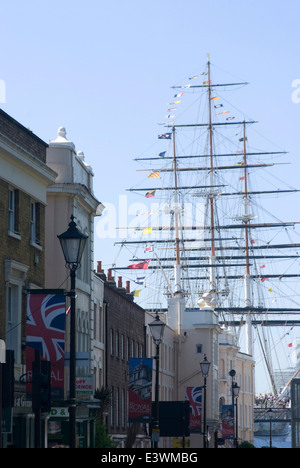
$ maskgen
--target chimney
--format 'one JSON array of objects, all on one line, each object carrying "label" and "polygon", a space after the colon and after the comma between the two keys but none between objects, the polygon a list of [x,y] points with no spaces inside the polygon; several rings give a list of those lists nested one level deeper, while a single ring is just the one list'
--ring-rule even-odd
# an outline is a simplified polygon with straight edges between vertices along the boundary
[{"label": "chimney", "polygon": [[110,281],[114,282],[114,277],[112,275],[112,270],[110,269],[108,269],[108,279],[107,277],[108,281]]},{"label": "chimney", "polygon": [[97,261],[97,273],[99,274],[103,274],[104,272],[104,270],[102,268],[102,263],[101,261]]},{"label": "chimney", "polygon": [[126,281],[126,293],[129,294],[130,294],[130,281]]},{"label": "chimney", "polygon": [[120,275],[118,278],[118,288],[122,288],[122,278]]}]

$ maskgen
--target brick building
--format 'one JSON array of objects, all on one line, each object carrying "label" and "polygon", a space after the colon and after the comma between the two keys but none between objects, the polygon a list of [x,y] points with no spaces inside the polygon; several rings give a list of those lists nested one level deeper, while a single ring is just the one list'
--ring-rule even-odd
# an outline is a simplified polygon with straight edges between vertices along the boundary
[{"label": "brick building", "polygon": [[[103,271],[98,269],[97,274],[104,282],[104,308],[106,327],[106,353],[105,376],[105,387],[112,390],[112,404],[107,416],[107,420],[108,432],[119,447],[124,447],[128,432],[128,392],[129,370],[129,359],[132,357],[145,357],[146,346],[145,327],[145,311],[133,301],[133,296],[130,292],[130,285],[128,281],[125,288],[122,283],[122,277],[118,277],[117,284],[109,269],[107,278]],[[145,434],[140,433],[137,438],[142,437]]]},{"label": "brick building", "polygon": [[7,350],[13,350],[15,362],[14,372],[16,385],[15,386],[14,428],[13,435],[3,435],[4,445],[13,445],[22,447],[31,446],[32,441],[29,435],[32,430],[33,420],[26,407],[25,398],[25,385],[19,385],[19,377],[25,373],[26,311],[26,289],[45,288],[45,211],[47,186],[53,183],[57,174],[51,169],[46,166],[46,152],[47,144],[3,111],[0,109],[0,213],[1,217],[0,230],[1,234],[0,261],[0,338],[5,341]]}]

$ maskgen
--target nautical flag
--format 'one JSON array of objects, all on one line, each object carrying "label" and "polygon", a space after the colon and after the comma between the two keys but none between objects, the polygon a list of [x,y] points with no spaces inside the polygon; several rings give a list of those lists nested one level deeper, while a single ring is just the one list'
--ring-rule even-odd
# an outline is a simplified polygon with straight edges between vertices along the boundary
[{"label": "nautical flag", "polygon": [[155,194],[156,190],[152,190],[152,191],[147,192],[145,196],[147,197],[145,198],[151,198],[155,196]]},{"label": "nautical flag", "polygon": [[147,177],[151,178],[158,178],[160,173],[159,169],[158,171],[156,171],[152,173]]},{"label": "nautical flag", "polygon": [[159,135],[158,134],[158,139],[171,139],[171,137],[172,133],[167,133]]},{"label": "nautical flag", "polygon": [[141,290],[142,289],[138,289],[131,292],[131,294],[135,297],[139,297]]},{"label": "nautical flag", "polygon": [[136,216],[140,216],[153,214],[153,211],[146,211],[148,212],[144,212],[140,213],[138,212],[137,211]]},{"label": "nautical flag", "polygon": [[204,81],[203,84],[206,85],[211,84],[211,81]]},{"label": "nautical flag", "polygon": [[273,290],[271,286],[268,290],[269,292],[273,292]]},{"label": "nautical flag", "polygon": [[137,277],[135,281],[135,283],[139,285],[143,285],[145,280],[145,276],[139,276],[141,277]]},{"label": "nautical flag", "polygon": [[262,278],[261,281],[263,282],[269,280],[269,278],[265,277],[266,278]]},{"label": "nautical flag", "polygon": [[154,250],[154,246],[152,245],[148,246],[145,247],[145,252],[152,252]]},{"label": "nautical flag", "polygon": [[165,157],[166,151],[162,152],[157,155],[162,158],[164,158]]},{"label": "nautical flag", "polygon": [[176,107],[174,108],[170,108],[169,107],[168,112],[172,112],[176,111]]},{"label": "nautical flag", "polygon": [[225,111],[217,113],[217,115],[219,115],[229,113],[229,111]]},{"label": "nautical flag", "polygon": [[238,179],[241,181],[245,180],[245,176],[243,176]]},{"label": "nautical flag", "polygon": [[128,266],[129,269],[148,269],[150,260],[146,260],[146,261],[131,265]]},{"label": "nautical flag", "polygon": [[251,244],[255,244],[255,239],[251,239]]},{"label": "nautical flag", "polygon": [[169,105],[173,105],[177,104],[181,102],[180,100],[176,101],[175,101],[168,104]]},{"label": "nautical flag", "polygon": [[212,101],[217,100],[221,98],[218,97],[214,97],[209,99]]},{"label": "nautical flag", "polygon": [[218,104],[220,105],[215,105],[214,108],[217,108],[215,109],[223,107],[223,104]]},{"label": "nautical flag", "polygon": [[198,76],[193,76],[188,79],[190,80],[198,78]]},{"label": "nautical flag", "polygon": [[152,233],[152,227],[147,227],[145,228],[144,228],[142,232],[143,234],[147,234]]},{"label": "nautical flag", "polygon": [[288,346],[289,347],[293,347],[293,343],[289,343]]},{"label": "nautical flag", "polygon": [[181,86],[181,89],[187,89],[191,87],[190,83],[189,85],[187,85]]},{"label": "nautical flag", "polygon": [[174,98],[180,97],[184,95],[184,93],[178,93],[180,94],[176,94],[175,93]]},{"label": "nautical flag", "polygon": [[234,120],[236,118],[234,117],[230,117],[226,118],[226,121]]},{"label": "nautical flag", "polygon": [[260,268],[265,268],[266,266],[265,265],[261,265]]},{"label": "nautical flag", "polygon": [[243,138],[243,137],[239,139],[239,142],[242,142],[247,141],[247,137]]}]

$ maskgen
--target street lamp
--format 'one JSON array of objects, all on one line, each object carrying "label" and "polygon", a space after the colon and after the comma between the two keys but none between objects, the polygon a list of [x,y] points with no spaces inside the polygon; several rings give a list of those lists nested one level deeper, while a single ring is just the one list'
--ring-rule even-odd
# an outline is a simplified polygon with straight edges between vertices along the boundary
[{"label": "street lamp", "polygon": [[238,448],[238,400],[240,388],[236,382],[232,384],[232,395],[233,401],[235,397],[235,414],[236,418],[235,425],[235,447]]},{"label": "street lamp", "polygon": [[154,444],[154,448],[158,448],[159,432],[159,355],[160,345],[162,341],[165,328],[166,324],[160,320],[158,314],[153,322],[149,323],[150,333],[151,331],[152,338],[156,346],[156,357],[155,355],[156,362],[156,372],[155,393],[156,413],[155,417],[154,426],[152,430],[152,435],[154,431],[155,438],[153,438]]},{"label": "street lamp", "polygon": [[76,271],[79,267],[82,256],[88,237],[88,236],[79,231],[74,220],[74,216],[71,214],[71,220],[67,231],[57,236],[60,242],[66,263],[66,267],[70,270],[71,285],[70,298],[70,381],[69,402],[70,448],[76,448],[76,295],[75,291],[76,287]]},{"label": "street lamp", "polygon": [[201,372],[204,378],[204,383],[203,387],[204,391],[203,412],[203,448],[207,448],[207,429],[206,424],[207,426],[206,417],[206,408],[207,404],[206,399],[207,377],[209,373],[210,366],[210,362],[207,360],[207,356],[205,355],[204,355],[204,359],[200,364],[200,366]]}]

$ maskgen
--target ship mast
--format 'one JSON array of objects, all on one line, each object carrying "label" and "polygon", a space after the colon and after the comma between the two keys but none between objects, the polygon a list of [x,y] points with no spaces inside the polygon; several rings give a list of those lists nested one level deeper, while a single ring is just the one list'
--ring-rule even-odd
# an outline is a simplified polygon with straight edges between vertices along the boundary
[{"label": "ship mast", "polygon": [[[248,225],[250,217],[249,216],[249,208],[248,185],[247,163],[246,140],[247,142],[246,134],[246,130],[245,119],[243,125],[243,153],[244,177],[244,194],[243,203],[244,207],[245,239],[245,249],[246,271],[244,278],[245,302],[245,308],[251,307],[250,275],[249,247],[249,230]],[[252,333],[251,314],[249,310],[246,316],[246,353],[252,356],[253,354],[253,344]]]},{"label": "ship mast", "polygon": [[174,205],[174,209],[175,231],[175,236],[176,258],[176,263],[174,267],[175,287],[174,293],[178,293],[181,292],[181,274],[180,255],[179,242],[180,244],[179,233],[179,226],[178,217],[179,213],[178,194],[177,170],[176,152],[175,137],[175,130],[174,126],[172,130],[173,144],[173,152],[174,186],[175,190]]},{"label": "ship mast", "polygon": [[[209,150],[210,160],[209,183],[210,187],[213,187],[214,183],[214,173],[213,166],[214,168],[213,153],[213,130],[212,123],[211,100],[211,79],[209,54],[208,56],[208,65],[207,63],[208,71],[208,99],[209,121],[208,125],[209,137]],[[209,197],[210,219],[211,252],[210,261],[210,265],[214,266],[215,262],[215,246],[214,211],[214,198],[213,189],[212,189]],[[216,291],[215,276],[215,268],[211,267],[210,270],[210,287],[211,291]]]}]

